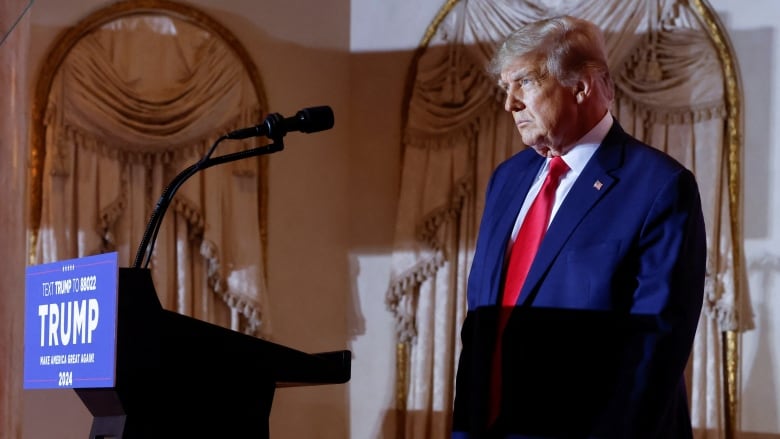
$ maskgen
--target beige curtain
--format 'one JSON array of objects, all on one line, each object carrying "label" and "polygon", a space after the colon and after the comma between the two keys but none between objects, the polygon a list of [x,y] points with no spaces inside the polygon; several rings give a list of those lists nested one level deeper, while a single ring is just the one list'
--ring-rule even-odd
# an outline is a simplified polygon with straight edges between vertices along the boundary
[{"label": "beige curtain", "polygon": [[[177,173],[198,161],[218,137],[232,129],[257,124],[265,110],[243,65],[223,39],[189,22],[163,14],[141,14],[118,18],[84,35],[70,50],[53,79],[45,116],[45,153],[36,264],[111,251],[119,252],[120,266],[132,266],[145,228],[157,200]],[[266,299],[261,211],[264,177],[260,159],[250,159],[208,168],[188,180],[180,188],[165,217],[150,265],[159,297],[165,308],[251,334],[265,335],[270,328],[263,312]],[[258,142],[221,142],[213,157],[252,147]]]},{"label": "beige curtain", "polygon": [[724,419],[721,380],[721,331],[744,329],[737,311],[740,307],[734,285],[732,213],[729,207],[729,179],[727,159],[725,80],[718,53],[701,18],[690,2],[667,0],[615,0],[596,2],[581,0],[465,0],[448,3],[442,20],[417,60],[408,107],[408,118],[404,136],[404,160],[391,283],[386,300],[396,319],[399,343],[406,347],[407,358],[401,358],[399,374],[404,377],[402,438],[441,438],[449,436],[456,361],[460,351],[459,328],[465,314],[466,282],[489,175],[495,166],[521,147],[510,117],[505,114],[493,80],[483,72],[495,44],[519,24],[554,15],[567,13],[594,21],[605,29],[611,69],[617,86],[617,98],[612,111],[624,128],[639,138],[671,154],[695,172],[700,183],[708,231],[708,272],[705,304],[691,362],[692,419],[699,437],[722,437]]},{"label": "beige curtain", "polygon": [[0,209],[0,223],[4,231],[0,234],[0,246],[3,252],[3,263],[0,267],[0,343],[0,438],[21,438],[22,426],[22,406],[24,307],[25,270],[26,256],[24,205],[25,207],[26,153],[29,101],[27,71],[30,36],[29,18],[25,13],[30,2],[19,0],[0,0],[0,97],[0,180],[0,198],[4,206]]}]

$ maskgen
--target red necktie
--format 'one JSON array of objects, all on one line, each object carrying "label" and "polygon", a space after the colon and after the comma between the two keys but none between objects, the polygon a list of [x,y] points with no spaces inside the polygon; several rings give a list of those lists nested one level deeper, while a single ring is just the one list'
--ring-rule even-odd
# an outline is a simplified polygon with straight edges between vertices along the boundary
[{"label": "red necktie", "polygon": [[516,304],[519,294],[536,253],[548,226],[556,192],[561,176],[570,169],[560,156],[556,156],[551,160],[548,173],[538,194],[527,213],[511,249],[509,260],[505,275],[505,280],[502,301],[502,305],[511,307]]},{"label": "red necktie", "polygon": [[559,155],[551,160],[548,173],[539,192],[526,215],[511,249],[505,275],[505,280],[499,315],[497,340],[494,352],[488,425],[492,425],[498,416],[501,398],[500,392],[501,386],[501,357],[502,333],[512,307],[516,305],[519,294],[542,239],[546,232],[555,198],[555,193],[561,178],[570,168]]}]

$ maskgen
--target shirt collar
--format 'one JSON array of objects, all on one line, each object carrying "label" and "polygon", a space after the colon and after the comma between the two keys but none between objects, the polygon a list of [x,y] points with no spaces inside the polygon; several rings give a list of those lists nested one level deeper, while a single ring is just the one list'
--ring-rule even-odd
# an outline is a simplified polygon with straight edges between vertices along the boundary
[{"label": "shirt collar", "polygon": [[608,133],[613,123],[613,117],[608,110],[603,118],[587,133],[575,143],[575,146],[567,153],[562,157],[566,163],[576,176],[579,174],[596,151]]}]

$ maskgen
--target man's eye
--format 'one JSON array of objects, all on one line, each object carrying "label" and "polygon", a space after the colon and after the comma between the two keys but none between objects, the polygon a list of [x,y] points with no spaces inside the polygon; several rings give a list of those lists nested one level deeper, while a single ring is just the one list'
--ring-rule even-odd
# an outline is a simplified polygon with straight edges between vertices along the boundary
[{"label": "man's eye", "polygon": [[528,77],[524,78],[523,77],[520,81],[521,85],[524,86],[531,84],[533,82],[532,78]]},{"label": "man's eye", "polygon": [[529,86],[533,82],[532,78],[528,77],[522,77],[524,78],[519,78],[513,81],[513,86],[519,88],[523,88]]},{"label": "man's eye", "polygon": [[521,77],[516,79],[512,79],[509,83],[503,84],[499,84],[499,88],[505,93],[510,93],[512,89],[521,89],[532,85],[536,83],[536,79],[532,75],[527,77]]}]

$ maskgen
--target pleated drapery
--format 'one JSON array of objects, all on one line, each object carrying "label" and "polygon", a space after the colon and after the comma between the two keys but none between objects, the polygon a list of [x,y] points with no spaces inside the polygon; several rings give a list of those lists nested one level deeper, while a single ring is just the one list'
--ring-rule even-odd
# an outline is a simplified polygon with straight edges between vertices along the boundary
[{"label": "pleated drapery", "polygon": [[[257,124],[266,111],[241,60],[219,36],[185,20],[162,14],[129,15],[109,22],[81,37],[64,59],[52,81],[45,114],[45,156],[43,161],[40,224],[37,234],[36,264],[111,251],[119,252],[120,266],[131,266],[148,221],[160,195],[177,174],[200,159],[216,139],[233,129]],[[265,176],[261,160],[253,158],[209,168],[183,183],[166,214],[149,267],[164,308],[254,335],[268,334],[269,326],[263,311],[266,298],[262,210]],[[228,141],[220,143],[213,157],[254,147],[257,141]]]}]

